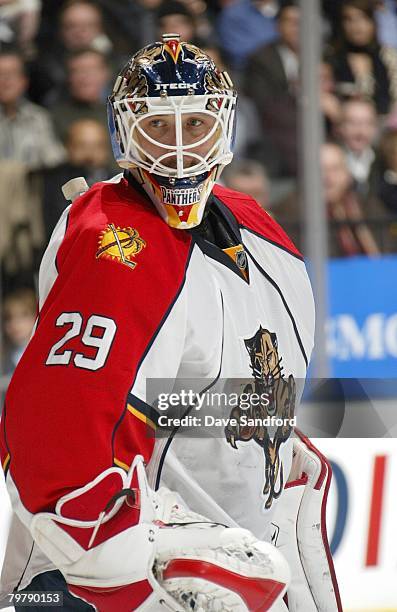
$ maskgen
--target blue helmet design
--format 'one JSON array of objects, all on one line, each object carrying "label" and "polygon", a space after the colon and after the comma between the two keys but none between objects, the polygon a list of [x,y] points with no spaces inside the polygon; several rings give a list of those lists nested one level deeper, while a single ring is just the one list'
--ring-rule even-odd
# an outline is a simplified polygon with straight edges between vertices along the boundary
[{"label": "blue helmet design", "polygon": [[[119,74],[108,102],[108,117],[114,155],[121,168],[138,169],[143,182],[149,182],[158,199],[167,194],[167,200],[162,202],[160,213],[170,223],[169,215],[174,216],[174,227],[191,227],[198,224],[202,216],[198,210],[208,195],[216,178],[224,167],[232,158],[232,146],[235,128],[234,121],[236,102],[236,93],[228,73],[218,71],[212,59],[198,48],[186,42],[181,42],[176,34],[163,35],[163,42],[157,42],[144,48],[135,54]],[[165,125],[164,130],[151,129],[158,124]],[[197,190],[187,196],[183,189]],[[166,215],[162,206],[168,206]]]}]

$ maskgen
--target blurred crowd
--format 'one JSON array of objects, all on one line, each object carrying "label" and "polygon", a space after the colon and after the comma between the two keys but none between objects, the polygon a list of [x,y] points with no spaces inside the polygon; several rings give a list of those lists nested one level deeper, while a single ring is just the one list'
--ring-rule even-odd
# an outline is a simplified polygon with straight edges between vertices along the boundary
[{"label": "blurred crowd", "polygon": [[[118,71],[135,51],[159,38],[163,32],[178,32],[183,40],[197,44],[213,57],[219,68],[228,70],[239,93],[238,117],[234,159],[220,179],[228,187],[251,194],[281,224],[302,249],[302,207],[298,172],[300,163],[299,128],[300,75],[299,2],[283,0],[23,0],[0,0],[0,248],[3,336],[2,373],[12,372],[29,337],[36,311],[35,286],[40,258],[62,211],[67,205],[60,187],[74,176],[85,176],[89,185],[117,174],[107,134],[106,99]],[[325,138],[320,157],[329,228],[329,252],[331,257],[370,256],[397,252],[397,0],[322,0],[322,57],[318,67],[318,83]]]}]

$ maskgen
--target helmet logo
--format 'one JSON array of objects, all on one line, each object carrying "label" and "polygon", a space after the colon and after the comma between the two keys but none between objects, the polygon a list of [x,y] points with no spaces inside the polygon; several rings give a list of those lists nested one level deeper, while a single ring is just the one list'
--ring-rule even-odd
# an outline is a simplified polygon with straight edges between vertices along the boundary
[{"label": "helmet logo", "polygon": [[200,184],[196,187],[190,188],[172,189],[161,186],[161,192],[164,204],[169,204],[177,206],[184,206],[189,205],[196,204],[200,202],[201,192],[204,185]]},{"label": "helmet logo", "polygon": [[198,85],[198,83],[188,83],[181,82],[177,83],[156,83],[155,86],[155,90],[164,90],[171,89],[169,90],[184,89],[197,89]]},{"label": "helmet logo", "polygon": [[167,42],[165,42],[164,47],[165,51],[169,53],[171,56],[175,64],[177,63],[180,54],[182,50],[181,44],[180,44],[179,40],[173,39],[171,40],[167,40]]}]

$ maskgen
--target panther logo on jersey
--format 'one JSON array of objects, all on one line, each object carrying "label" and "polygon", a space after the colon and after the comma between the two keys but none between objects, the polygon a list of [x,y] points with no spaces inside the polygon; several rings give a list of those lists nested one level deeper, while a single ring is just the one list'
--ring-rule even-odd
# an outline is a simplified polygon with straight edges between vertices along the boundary
[{"label": "panther logo on jersey", "polygon": [[[287,441],[292,431],[292,426],[285,422],[294,417],[296,397],[296,387],[294,377],[290,374],[287,379],[283,374],[282,358],[278,354],[278,343],[276,334],[260,326],[254,336],[244,340],[250,359],[250,366],[253,374],[254,382],[246,385],[243,393],[268,398],[266,405],[251,405],[248,410],[244,410],[240,407],[234,407],[230,414],[230,419],[235,419],[236,426],[227,425],[225,432],[226,438],[233,448],[238,449],[236,442],[253,440],[263,449],[265,462],[265,481],[263,491],[263,495],[267,496],[264,509],[270,509],[274,499],[279,497],[283,489],[284,481],[284,473],[283,464],[279,454],[281,445]],[[246,426],[240,425],[240,418],[243,413],[249,419],[259,419],[263,420],[267,417],[274,416],[283,419],[284,424],[277,427],[272,440],[269,434],[268,428],[264,425]]]},{"label": "panther logo on jersey", "polygon": [[139,235],[138,231],[132,227],[123,228],[117,227],[113,224],[108,224],[106,229],[102,232],[99,238],[99,247],[96,253],[96,258],[102,258],[118,261],[132,269],[136,268],[137,263],[132,260],[142,249],[146,247],[146,243]]}]

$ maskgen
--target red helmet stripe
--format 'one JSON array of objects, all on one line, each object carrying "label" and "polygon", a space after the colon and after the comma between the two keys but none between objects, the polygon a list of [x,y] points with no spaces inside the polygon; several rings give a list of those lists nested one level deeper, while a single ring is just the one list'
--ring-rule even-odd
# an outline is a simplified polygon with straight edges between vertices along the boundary
[{"label": "red helmet stripe", "polygon": [[175,63],[177,63],[179,55],[182,49],[182,48],[179,41],[175,39],[171,39],[173,40],[168,40],[164,45],[165,50],[170,54]]}]

